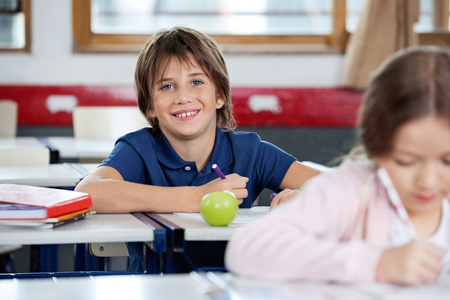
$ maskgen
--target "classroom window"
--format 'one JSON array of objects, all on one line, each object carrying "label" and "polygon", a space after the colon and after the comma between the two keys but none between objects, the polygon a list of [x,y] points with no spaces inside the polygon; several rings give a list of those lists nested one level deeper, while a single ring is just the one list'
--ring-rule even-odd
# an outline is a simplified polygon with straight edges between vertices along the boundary
[{"label": "classroom window", "polygon": [[120,0],[113,1],[91,0],[91,28],[94,33],[101,34],[121,33],[128,34],[151,34],[162,28],[172,27],[174,24],[191,26],[210,35],[235,35],[239,36],[260,35],[301,35],[330,34],[332,30],[332,0],[309,0],[305,1],[291,0],[195,0],[126,1]]},{"label": "classroom window", "polygon": [[138,51],[149,36],[162,28],[168,28],[178,25],[191,27],[210,35],[222,46],[228,49],[235,49],[256,46],[252,49],[261,49],[268,45],[272,49],[295,49],[299,46],[306,45],[313,45],[328,49],[342,50],[345,44],[345,15],[345,0],[203,0],[74,0],[74,51]]},{"label": "classroom window", "polygon": [[29,52],[30,48],[30,0],[0,0],[0,51],[4,52],[7,51],[25,51]]},{"label": "classroom window", "polygon": [[[168,28],[179,25],[192,27],[210,35],[220,44],[224,52],[274,52],[335,51],[343,52],[350,33],[354,32],[358,24],[360,13],[365,1],[357,0],[73,0],[74,40],[74,52],[138,52],[149,36],[162,28]],[[446,43],[449,38],[449,0],[420,0],[421,12],[419,21],[414,28],[419,34],[419,39],[422,44]]]}]

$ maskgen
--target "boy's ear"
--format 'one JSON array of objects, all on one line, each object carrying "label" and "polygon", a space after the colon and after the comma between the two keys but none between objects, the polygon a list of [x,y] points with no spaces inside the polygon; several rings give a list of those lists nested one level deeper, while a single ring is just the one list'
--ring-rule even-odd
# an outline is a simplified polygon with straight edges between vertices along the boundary
[{"label": "boy's ear", "polygon": [[225,103],[225,97],[220,93],[217,94],[216,103],[216,109],[218,109],[222,108]]},{"label": "boy's ear", "polygon": [[148,117],[152,118],[156,118],[156,114],[154,110],[152,109],[148,109],[147,112]]}]

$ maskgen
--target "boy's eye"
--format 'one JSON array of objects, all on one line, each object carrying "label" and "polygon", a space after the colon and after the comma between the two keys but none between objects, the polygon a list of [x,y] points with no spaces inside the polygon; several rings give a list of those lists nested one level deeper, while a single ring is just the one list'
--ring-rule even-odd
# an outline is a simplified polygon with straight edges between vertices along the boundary
[{"label": "boy's eye", "polygon": [[163,85],[161,89],[164,90],[169,90],[173,88],[173,86],[171,85],[164,85],[164,87]]},{"label": "boy's eye", "polygon": [[203,82],[199,80],[195,80],[191,83],[194,85],[201,85]]}]

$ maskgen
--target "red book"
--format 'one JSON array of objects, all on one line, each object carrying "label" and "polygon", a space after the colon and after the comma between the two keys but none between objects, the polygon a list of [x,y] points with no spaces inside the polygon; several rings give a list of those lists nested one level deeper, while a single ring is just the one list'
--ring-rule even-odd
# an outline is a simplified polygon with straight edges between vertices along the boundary
[{"label": "red book", "polygon": [[42,219],[55,217],[83,209],[88,208],[92,206],[92,202],[90,194],[68,190],[13,184],[0,184],[0,219]]}]

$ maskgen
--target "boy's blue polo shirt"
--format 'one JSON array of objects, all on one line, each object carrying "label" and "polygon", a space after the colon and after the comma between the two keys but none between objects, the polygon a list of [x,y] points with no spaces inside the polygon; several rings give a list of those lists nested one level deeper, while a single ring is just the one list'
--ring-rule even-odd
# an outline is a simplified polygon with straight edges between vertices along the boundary
[{"label": "boy's blue polo shirt", "polygon": [[[296,159],[274,145],[261,140],[257,133],[245,132],[223,132],[216,126],[216,139],[214,148],[205,168],[198,171],[195,162],[186,162],[177,154],[161,131],[145,128],[128,134],[118,139],[112,152],[102,165],[113,167],[120,173],[125,181],[151,185],[172,187],[177,186],[201,186],[219,177],[212,168],[212,164],[217,164],[225,175],[233,173],[250,178],[246,185],[248,196],[239,207],[244,208],[250,208],[260,193],[266,188],[277,191],[288,169]],[[130,256],[129,271],[143,271],[143,248],[141,243],[127,243]],[[192,246],[191,250],[196,252],[196,247]],[[200,248],[204,248],[203,244]]]},{"label": "boy's blue polo shirt", "polygon": [[210,158],[205,168],[198,171],[195,162],[184,161],[175,151],[161,131],[145,128],[128,134],[118,139],[114,148],[108,158],[103,164],[114,168],[121,174],[125,181],[160,186],[199,186],[205,184],[219,177],[212,169],[212,164],[217,164],[225,175],[233,173],[250,178],[247,184],[248,196],[239,207],[244,208],[250,208],[260,193],[266,188],[277,191],[288,169],[296,159],[284,151],[272,144],[261,140],[257,133],[245,132],[223,132],[217,126],[216,131],[216,142]]}]

